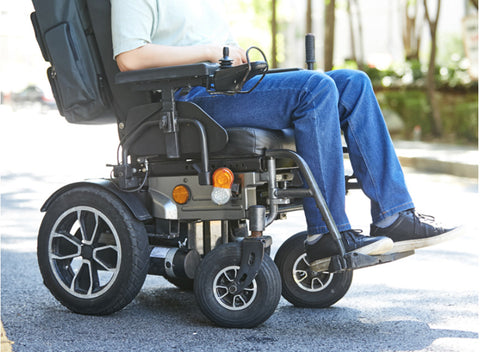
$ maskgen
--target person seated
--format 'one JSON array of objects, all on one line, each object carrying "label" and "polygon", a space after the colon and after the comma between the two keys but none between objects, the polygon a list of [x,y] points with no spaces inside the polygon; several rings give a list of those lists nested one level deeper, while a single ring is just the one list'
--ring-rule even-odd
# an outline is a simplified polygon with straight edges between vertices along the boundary
[{"label": "person seated", "polygon": [[[418,214],[406,185],[403,173],[368,76],[363,72],[351,70],[336,70],[324,73],[316,71],[300,70],[266,75],[253,92],[234,96],[209,94],[204,87],[194,87],[185,94],[177,94],[176,99],[196,103],[224,127],[249,127],[271,129],[293,128],[297,151],[310,168],[340,232],[346,251],[371,255],[414,250],[450,239],[459,232],[459,228],[445,228],[435,223],[432,219]],[[140,0],[136,1],[112,0],[112,28],[114,56],[121,71],[190,64],[201,62],[218,62],[225,46],[229,46],[229,54],[235,66],[246,62],[245,50],[239,47],[233,38],[216,0]],[[343,131],[353,169],[364,193],[370,199],[372,222],[369,237],[351,228],[345,209],[345,185],[343,155],[341,135]],[[317,267],[329,265],[330,257],[338,253],[336,245],[313,199],[305,198],[304,209],[309,231],[305,244],[308,261]],[[245,84],[246,91],[256,84],[259,77],[254,77]]]}]

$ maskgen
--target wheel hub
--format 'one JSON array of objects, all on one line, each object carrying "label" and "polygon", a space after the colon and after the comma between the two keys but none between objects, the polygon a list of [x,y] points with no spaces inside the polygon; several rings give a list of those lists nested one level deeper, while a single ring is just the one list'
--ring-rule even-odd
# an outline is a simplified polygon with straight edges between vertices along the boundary
[{"label": "wheel hub", "polygon": [[81,255],[83,259],[92,260],[93,258],[93,247],[89,245],[82,245],[81,250]]},{"label": "wheel hub", "polygon": [[220,305],[229,310],[236,311],[245,309],[253,303],[257,294],[257,285],[255,280],[247,287],[240,292],[237,292],[239,287],[234,283],[238,275],[240,268],[239,266],[229,266],[220,271],[216,276],[213,283],[213,291],[215,294],[215,298]]}]

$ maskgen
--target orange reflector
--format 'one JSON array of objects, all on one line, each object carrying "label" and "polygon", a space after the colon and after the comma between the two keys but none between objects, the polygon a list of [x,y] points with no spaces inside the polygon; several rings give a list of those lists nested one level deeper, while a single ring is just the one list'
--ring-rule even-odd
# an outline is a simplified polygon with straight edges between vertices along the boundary
[{"label": "orange reflector", "polygon": [[179,204],[184,204],[188,201],[190,197],[190,193],[188,188],[184,185],[179,185],[174,188],[172,192],[172,196],[175,202]]},{"label": "orange reflector", "polygon": [[218,168],[214,173],[212,177],[213,181],[213,187],[223,188],[227,189],[231,188],[232,185],[234,180],[234,175],[232,171],[230,169],[226,168]]}]

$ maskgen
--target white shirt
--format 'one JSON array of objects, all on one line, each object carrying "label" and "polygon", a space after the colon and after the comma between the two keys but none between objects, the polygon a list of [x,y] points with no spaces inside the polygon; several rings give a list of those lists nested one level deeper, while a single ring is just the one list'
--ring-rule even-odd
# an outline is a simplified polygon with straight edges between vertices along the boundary
[{"label": "white shirt", "polygon": [[232,37],[229,27],[222,11],[222,1],[214,0],[111,0],[112,10],[112,37],[114,53],[114,57],[121,53],[135,49],[149,43],[174,46],[186,46],[202,44],[231,45],[237,45]]}]

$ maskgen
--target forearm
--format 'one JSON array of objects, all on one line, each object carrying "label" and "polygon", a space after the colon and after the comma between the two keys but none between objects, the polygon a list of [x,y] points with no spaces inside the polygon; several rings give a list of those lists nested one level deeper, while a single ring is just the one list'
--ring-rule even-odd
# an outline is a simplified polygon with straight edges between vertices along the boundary
[{"label": "forearm", "polygon": [[[116,58],[119,67],[121,71],[135,70],[148,68],[181,65],[191,64],[205,61],[216,62],[222,57],[222,47],[213,45],[179,46],[168,46],[153,44],[146,44],[146,45],[130,51],[119,54]],[[239,48],[234,48],[234,64],[238,64],[245,62],[244,51]]]}]

